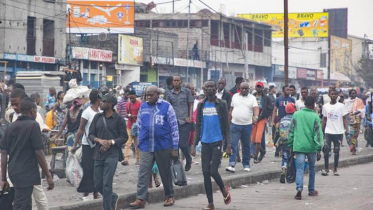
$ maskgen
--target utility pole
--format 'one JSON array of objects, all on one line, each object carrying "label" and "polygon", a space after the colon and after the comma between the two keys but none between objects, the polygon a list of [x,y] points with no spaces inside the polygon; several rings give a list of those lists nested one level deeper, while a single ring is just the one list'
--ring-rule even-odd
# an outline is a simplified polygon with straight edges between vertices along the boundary
[{"label": "utility pole", "polygon": [[174,15],[174,7],[175,9],[174,5],[175,7],[174,3],[175,5],[175,0],[173,0],[172,3],[172,12]]},{"label": "utility pole", "polygon": [[187,54],[186,52],[187,56],[187,67],[186,82],[189,83],[189,38],[190,22],[190,10],[191,0],[189,0],[188,15],[188,21],[187,36],[187,42],[186,46]]},{"label": "utility pole", "polygon": [[284,50],[285,56],[284,71],[285,85],[288,85],[289,81],[288,76],[288,65],[289,61],[288,54],[288,18],[288,0],[284,0]]},{"label": "utility pole", "polygon": [[68,9],[69,18],[68,16],[69,28],[69,46],[68,50],[69,58],[68,56],[69,60],[68,61],[69,65],[69,69],[71,69],[71,55],[72,57],[71,52],[72,52],[71,47],[71,20],[70,22],[71,14],[71,8]]}]

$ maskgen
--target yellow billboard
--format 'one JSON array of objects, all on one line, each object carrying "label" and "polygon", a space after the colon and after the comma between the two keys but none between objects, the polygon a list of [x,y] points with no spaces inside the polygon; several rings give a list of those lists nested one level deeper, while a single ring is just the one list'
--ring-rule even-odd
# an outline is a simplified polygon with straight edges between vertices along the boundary
[{"label": "yellow billboard", "polygon": [[143,39],[139,37],[130,36],[124,35],[118,35],[118,63],[121,64],[138,65],[142,65],[143,63]]},{"label": "yellow billboard", "polygon": [[330,36],[330,46],[331,50],[330,59],[330,68],[332,72],[337,72],[341,73],[345,75],[351,75],[352,73],[352,59],[351,55],[352,51],[352,40],[338,37],[334,36]]},{"label": "yellow billboard", "polygon": [[[328,23],[329,13],[289,13],[289,37],[294,38],[298,38],[303,37],[307,38],[314,37],[328,37]],[[241,18],[272,25],[280,27],[280,31],[273,31],[272,36],[274,38],[283,38],[284,34],[284,16],[281,12],[277,14],[238,14],[237,17]]]}]

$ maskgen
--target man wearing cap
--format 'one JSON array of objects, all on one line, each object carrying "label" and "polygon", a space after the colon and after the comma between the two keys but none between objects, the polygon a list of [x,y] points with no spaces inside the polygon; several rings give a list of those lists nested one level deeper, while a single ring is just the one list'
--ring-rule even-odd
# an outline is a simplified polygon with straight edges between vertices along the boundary
[{"label": "man wearing cap", "polygon": [[[261,161],[265,154],[265,146],[264,144],[264,149],[261,148],[262,138],[264,131],[265,125],[269,116],[270,116],[273,110],[273,107],[269,97],[267,96],[263,93],[264,83],[260,81],[258,81],[255,86],[257,92],[253,95],[256,97],[256,101],[259,108],[259,114],[258,119],[256,123],[254,123],[251,135],[251,139],[252,145],[253,147],[251,151],[254,156],[254,163],[258,163]],[[259,151],[261,154],[258,161],[258,159]],[[265,139],[264,142],[265,144]]]},{"label": "man wearing cap", "polygon": [[100,108],[104,112],[96,114],[91,124],[89,131],[89,141],[96,143],[95,149],[93,157],[95,161],[94,166],[94,181],[96,189],[103,195],[103,210],[111,210],[116,209],[117,199],[118,201],[118,195],[112,191],[113,178],[117,167],[118,161],[122,161],[124,159],[122,151],[123,144],[128,140],[128,137],[126,129],[126,124],[122,116],[121,116],[115,112],[114,107],[117,103],[117,98],[112,94],[108,93],[104,95],[100,95],[101,101]]}]

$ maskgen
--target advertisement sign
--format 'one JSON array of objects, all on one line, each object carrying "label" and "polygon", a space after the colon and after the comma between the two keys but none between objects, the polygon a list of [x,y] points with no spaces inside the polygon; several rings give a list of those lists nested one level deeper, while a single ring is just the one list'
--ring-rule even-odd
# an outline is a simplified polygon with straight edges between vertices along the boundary
[{"label": "advertisement sign", "polygon": [[323,74],[324,76],[323,71],[324,70],[317,70],[316,75],[316,79],[319,80],[323,80]]},{"label": "advertisement sign", "polygon": [[28,55],[16,54],[4,53],[3,55],[3,59],[8,60],[14,60],[28,62],[35,62],[42,63],[55,64],[56,62],[56,58],[52,57],[40,56],[34,56]]},{"label": "advertisement sign", "polygon": [[307,75],[306,79],[309,80],[315,80],[316,78],[316,72],[313,70],[307,70]]},{"label": "advertisement sign", "polygon": [[151,56],[151,61],[152,65],[158,64],[165,65],[174,65],[174,61],[173,58],[159,57],[155,56]]},{"label": "advertisement sign", "polygon": [[202,68],[206,68],[206,63],[201,61],[195,60],[190,60],[179,58],[174,58],[174,65],[177,66],[187,67]]},{"label": "advertisement sign", "polygon": [[352,55],[351,57],[352,49],[352,40],[342,38],[334,36],[331,36],[330,41],[331,50],[330,59],[330,66],[331,72],[338,72],[347,75],[351,74],[352,64]]},{"label": "advertisement sign", "polygon": [[89,34],[108,33],[114,34],[123,33],[134,33],[134,0],[114,0],[112,1],[108,0],[67,0],[67,8],[68,16],[70,10],[70,17],[67,18],[67,24],[66,31],[68,34],[70,29],[72,33],[91,33]]},{"label": "advertisement sign", "polygon": [[[308,37],[306,38],[315,37],[328,37],[329,29],[328,25],[329,17],[329,13],[288,13],[289,23],[289,37],[291,38]],[[280,31],[272,31],[272,38],[284,38],[284,16],[281,12],[277,14],[238,14],[237,17],[271,25],[277,26],[281,28]]]},{"label": "advertisement sign", "polygon": [[72,58],[75,59],[89,60],[93,61],[108,62],[112,62],[112,51],[97,49],[88,48],[78,47],[72,47]]},{"label": "advertisement sign", "polygon": [[141,96],[145,89],[146,88],[153,85],[157,85],[157,83],[143,82],[132,82],[132,84],[131,85],[133,90],[135,90],[137,96]]},{"label": "advertisement sign", "polygon": [[139,37],[136,37],[124,35],[118,35],[118,63],[120,64],[141,65],[143,64],[143,39]]},{"label": "advertisement sign", "polygon": [[307,69],[301,68],[297,68],[297,78],[300,79],[306,79],[307,77]]}]

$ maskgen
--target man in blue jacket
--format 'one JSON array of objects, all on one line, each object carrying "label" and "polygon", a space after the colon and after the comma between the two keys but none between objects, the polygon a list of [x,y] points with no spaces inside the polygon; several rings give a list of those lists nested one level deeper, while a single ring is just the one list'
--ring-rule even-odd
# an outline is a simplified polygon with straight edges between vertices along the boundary
[{"label": "man in blue jacket", "polygon": [[141,105],[138,117],[138,145],[140,152],[140,167],[138,175],[137,193],[137,197],[136,201],[130,204],[130,207],[136,209],[145,207],[145,201],[147,197],[149,180],[152,172],[152,167],[155,160],[158,166],[164,188],[165,197],[164,206],[172,206],[174,203],[174,195],[171,168],[171,157],[176,158],[178,157],[178,151],[179,135],[177,118],[174,110],[171,104],[159,97],[160,93],[159,89],[155,86],[149,86],[146,91],[146,102]]}]

